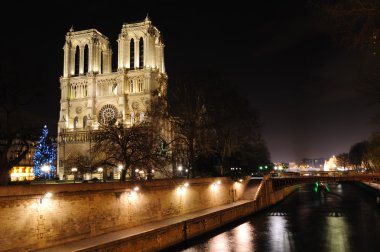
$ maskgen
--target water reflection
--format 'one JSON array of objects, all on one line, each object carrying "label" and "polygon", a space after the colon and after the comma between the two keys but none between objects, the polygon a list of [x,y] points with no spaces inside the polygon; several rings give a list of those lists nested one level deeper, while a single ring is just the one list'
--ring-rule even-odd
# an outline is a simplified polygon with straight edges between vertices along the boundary
[{"label": "water reflection", "polygon": [[291,233],[288,231],[287,224],[287,219],[283,216],[269,216],[268,225],[269,232],[268,237],[268,238],[270,245],[270,251],[292,251],[291,247],[294,247],[294,242],[293,242]]},{"label": "water reflection", "polygon": [[255,251],[254,248],[254,243],[255,233],[254,228],[250,222],[247,222],[233,229],[232,231],[234,243],[234,251],[243,251],[241,252],[250,251]]},{"label": "water reflection", "polygon": [[348,239],[349,235],[349,232],[346,220],[344,217],[327,217],[326,228],[326,238],[325,236],[326,251],[350,251],[349,243]]},{"label": "water reflection", "polygon": [[229,251],[237,252],[256,251],[303,251],[311,252],[332,251],[357,251],[361,252],[374,251],[380,251],[380,209],[375,208],[374,199],[356,187],[349,184],[331,185],[331,191],[327,193],[314,192],[313,185],[302,185],[298,191],[279,204],[265,211],[257,213],[248,221],[212,237],[199,238],[186,245],[184,251]]}]

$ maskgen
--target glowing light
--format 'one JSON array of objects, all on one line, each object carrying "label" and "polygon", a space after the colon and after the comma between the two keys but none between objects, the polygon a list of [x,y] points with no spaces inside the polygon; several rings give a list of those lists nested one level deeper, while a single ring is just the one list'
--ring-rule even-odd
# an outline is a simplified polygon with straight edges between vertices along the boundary
[{"label": "glowing light", "polygon": [[100,173],[103,172],[103,168],[101,167],[100,167],[96,170]]},{"label": "glowing light", "polygon": [[185,184],[184,182],[184,187],[189,187],[189,183],[187,181]]},{"label": "glowing light", "polygon": [[44,199],[49,199],[54,195],[50,192],[48,192],[44,194],[40,199],[40,204],[42,204]]},{"label": "glowing light", "polygon": [[179,167],[178,165],[178,171],[182,171],[183,168],[181,164]]},{"label": "glowing light", "polygon": [[219,185],[221,184],[221,181],[219,180],[217,180],[216,184]]},{"label": "glowing light", "polygon": [[135,186],[133,190],[136,192],[139,191],[139,187],[137,186]]},{"label": "glowing light", "polygon": [[71,169],[72,172],[77,172],[78,170],[78,169],[74,167],[74,168]]},{"label": "glowing light", "polygon": [[45,164],[41,166],[41,170],[46,173],[48,173],[50,170],[50,166]]},{"label": "glowing light", "polygon": [[239,179],[240,184],[242,181],[243,183],[243,179]]},{"label": "glowing light", "polygon": [[118,169],[120,172],[123,168],[123,166],[122,165],[118,165]]}]

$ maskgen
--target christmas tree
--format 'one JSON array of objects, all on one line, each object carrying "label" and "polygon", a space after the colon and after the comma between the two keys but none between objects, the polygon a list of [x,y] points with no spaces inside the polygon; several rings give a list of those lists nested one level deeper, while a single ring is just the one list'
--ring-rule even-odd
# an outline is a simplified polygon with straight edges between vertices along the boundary
[{"label": "christmas tree", "polygon": [[53,145],[52,142],[48,136],[48,130],[46,124],[43,129],[42,134],[40,137],[34,156],[33,160],[34,162],[34,174],[38,177],[42,177],[47,176],[50,178],[54,176],[56,169],[54,165],[54,161],[56,158],[56,149]]}]

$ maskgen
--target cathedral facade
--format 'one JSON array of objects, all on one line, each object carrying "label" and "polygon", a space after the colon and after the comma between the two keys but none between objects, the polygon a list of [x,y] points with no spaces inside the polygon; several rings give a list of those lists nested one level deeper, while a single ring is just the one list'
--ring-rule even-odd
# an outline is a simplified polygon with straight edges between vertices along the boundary
[{"label": "cathedral facade", "polygon": [[61,98],[60,103],[60,112],[58,126],[57,171],[61,180],[68,173],[72,167],[65,166],[65,161],[73,155],[80,153],[91,155],[91,132],[98,130],[100,124],[115,120],[128,127],[143,120],[153,91],[166,94],[167,78],[164,61],[164,46],[160,32],[147,17],[144,21],[135,23],[123,24],[122,28],[117,41],[118,45],[117,57],[117,70],[112,71],[112,52],[108,38],[95,29],[75,31],[71,28],[66,35],[66,41],[63,48],[64,54],[63,75],[60,79]]}]

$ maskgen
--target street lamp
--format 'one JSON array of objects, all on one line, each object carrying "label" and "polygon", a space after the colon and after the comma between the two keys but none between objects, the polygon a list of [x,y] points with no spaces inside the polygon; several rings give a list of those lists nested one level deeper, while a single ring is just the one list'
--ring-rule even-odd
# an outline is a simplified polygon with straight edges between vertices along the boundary
[{"label": "street lamp", "polygon": [[100,167],[96,170],[99,171],[97,172],[101,174],[101,178],[103,181],[103,169],[104,168]]},{"label": "street lamp", "polygon": [[180,176],[182,176],[182,172],[183,168],[182,165],[179,165],[177,169],[179,173]]},{"label": "street lamp", "polygon": [[75,184],[76,174],[76,172],[79,170],[77,168],[73,167],[71,170],[71,171],[74,175],[74,180],[73,178]]},{"label": "street lamp", "polygon": [[45,185],[46,183],[46,178],[48,174],[49,173],[51,168],[50,165],[46,164],[45,164],[41,166],[41,172],[42,170],[45,174]]}]

